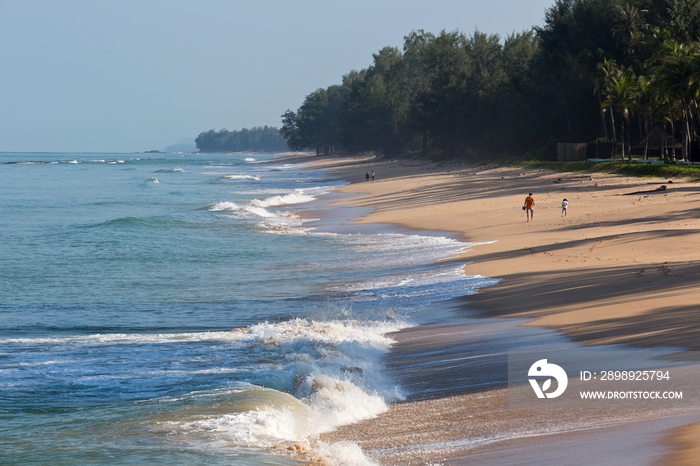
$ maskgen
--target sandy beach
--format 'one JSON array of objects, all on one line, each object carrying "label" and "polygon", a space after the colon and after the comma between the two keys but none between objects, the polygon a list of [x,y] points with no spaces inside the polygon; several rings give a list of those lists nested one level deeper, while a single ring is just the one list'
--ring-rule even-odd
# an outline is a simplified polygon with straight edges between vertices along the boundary
[{"label": "sandy beach", "polygon": [[[530,328],[586,345],[616,344],[631,347],[676,347],[699,350],[700,332],[700,290],[696,287],[700,274],[700,186],[688,180],[637,178],[608,174],[570,174],[483,165],[442,164],[408,160],[379,160],[369,157],[309,157],[296,160],[333,171],[336,176],[351,183],[336,190],[341,197],[335,203],[362,208],[358,223],[388,223],[410,229],[456,232],[461,240],[476,244],[455,260],[467,263],[463,273],[501,279],[499,283],[450,305],[495,324],[487,331],[494,338]],[[338,430],[322,438],[328,441],[350,440],[360,445],[368,456],[383,464],[528,464],[527,456],[512,457],[512,448],[532,452],[532,463],[549,458],[536,448],[538,440],[552,433],[526,412],[508,408],[503,387],[464,391],[457,384],[436,389],[393,406],[383,416]],[[564,445],[586,451],[597,438],[618,438],[607,443],[611,452],[627,450],[626,460],[602,464],[635,464],[633,452],[647,463],[695,464],[700,417],[692,413],[625,414],[625,420],[610,412],[607,418],[580,424],[586,413],[569,413],[570,419],[561,419],[557,436],[568,432]],[[437,323],[399,332],[387,366],[410,384],[412,363],[442,369],[441,377],[416,369],[412,375],[418,385],[423,378],[444,385],[445,374],[459,374],[460,364],[443,364],[464,355],[474,326],[452,323],[441,326]],[[535,199],[534,220],[528,223],[521,206],[530,191]],[[365,182],[365,172],[375,170],[376,182]],[[570,201],[566,218],[561,216],[562,199]],[[564,464],[587,464],[570,455]],[[606,442],[595,443],[604,451]]]}]

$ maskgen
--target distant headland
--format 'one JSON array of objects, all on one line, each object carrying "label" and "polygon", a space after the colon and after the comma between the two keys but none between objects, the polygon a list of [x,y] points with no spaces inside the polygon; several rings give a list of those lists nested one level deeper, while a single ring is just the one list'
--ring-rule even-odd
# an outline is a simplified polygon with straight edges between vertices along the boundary
[{"label": "distant headland", "polygon": [[278,152],[288,151],[286,140],[280,135],[278,128],[266,126],[263,127],[253,127],[249,129],[244,128],[240,130],[230,131],[226,129],[221,129],[220,131],[210,130],[199,134],[195,141],[197,149],[201,152],[230,152],[253,151]]}]

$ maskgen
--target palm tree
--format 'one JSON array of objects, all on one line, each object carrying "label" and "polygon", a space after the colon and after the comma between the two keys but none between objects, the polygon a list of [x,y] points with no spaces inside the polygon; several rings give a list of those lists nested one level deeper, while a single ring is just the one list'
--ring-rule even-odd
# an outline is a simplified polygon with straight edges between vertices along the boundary
[{"label": "palm tree", "polygon": [[[645,75],[639,75],[636,82],[637,88],[635,92],[635,99],[634,106],[635,112],[640,120],[640,125],[641,127],[641,118],[644,117],[643,134],[640,127],[640,139],[644,137],[648,134],[649,125],[648,120],[649,116],[652,115],[653,110],[654,100],[651,90],[651,82]],[[647,161],[648,155],[648,149],[649,141],[647,136],[645,144],[643,159]]]},{"label": "palm tree", "polygon": [[619,73],[619,69],[616,63],[613,59],[603,59],[602,63],[599,63],[597,67],[599,79],[595,85],[595,90],[598,94],[599,101],[603,113],[607,107],[608,108],[610,115],[613,138],[613,143],[617,144],[617,138],[614,114],[613,110],[607,106],[603,106],[600,89],[607,86],[610,81],[611,77]]},{"label": "palm tree", "polygon": [[642,41],[646,33],[650,28],[644,17],[648,10],[638,8],[640,2],[633,0],[627,0],[626,2],[616,7],[616,24],[612,30],[613,36],[616,40],[617,45],[627,54],[634,51],[635,46]]},{"label": "palm tree", "polygon": [[[689,44],[689,54],[687,58],[688,65],[691,71],[688,81],[689,91],[692,97],[692,106],[695,110],[695,113],[700,120],[700,110],[697,101],[700,96],[700,42],[693,42]],[[696,126],[697,125],[693,124],[693,138],[694,140]],[[694,114],[690,112],[691,120]]]},{"label": "palm tree", "polygon": [[630,144],[629,125],[632,109],[635,105],[638,89],[638,80],[636,75],[630,67],[625,67],[616,70],[615,67],[611,67],[611,72],[607,77],[603,94],[606,97],[602,104],[603,108],[610,108],[617,111],[622,117],[622,159],[624,160],[626,149],[629,156],[629,160],[631,160],[631,153],[629,149]]},{"label": "palm tree", "polygon": [[663,92],[674,104],[670,108],[677,107],[683,122],[683,145],[682,156],[684,160],[688,160],[688,152],[691,136],[690,122],[692,117],[692,106],[695,102],[700,88],[697,80],[700,69],[698,61],[698,47],[687,44],[680,44],[675,41],[667,40],[662,45],[655,59],[656,64],[652,71],[657,88],[657,92]]}]

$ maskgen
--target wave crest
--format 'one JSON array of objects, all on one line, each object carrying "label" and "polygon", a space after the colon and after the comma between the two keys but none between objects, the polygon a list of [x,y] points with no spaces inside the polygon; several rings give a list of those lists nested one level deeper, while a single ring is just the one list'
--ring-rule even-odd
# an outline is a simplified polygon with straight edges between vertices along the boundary
[{"label": "wave crest", "polygon": [[243,174],[232,174],[230,175],[225,175],[221,178],[232,180],[247,180],[260,181],[261,177],[257,175]]},{"label": "wave crest", "polygon": [[316,199],[314,196],[308,195],[301,192],[294,192],[289,194],[272,196],[262,200],[255,199],[251,202],[256,206],[263,207],[280,206],[304,203],[312,201]]}]

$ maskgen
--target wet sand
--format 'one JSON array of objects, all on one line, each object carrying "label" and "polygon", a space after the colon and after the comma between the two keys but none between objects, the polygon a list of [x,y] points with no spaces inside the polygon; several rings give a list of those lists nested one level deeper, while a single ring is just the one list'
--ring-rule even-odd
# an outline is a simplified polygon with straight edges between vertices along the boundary
[{"label": "wet sand", "polygon": [[435,316],[435,321],[403,330],[392,335],[397,342],[385,360],[387,371],[408,394],[405,402],[392,405],[388,411],[376,418],[340,428],[336,431],[322,436],[322,440],[332,442],[352,441],[361,447],[366,456],[383,465],[430,464],[452,465],[473,464],[556,464],[591,465],[590,450],[602,456],[601,464],[659,465],[677,446],[666,443],[668,429],[700,421],[700,412],[687,415],[681,410],[655,409],[552,409],[541,412],[509,406],[507,383],[507,351],[547,350],[552,354],[579,346],[560,332],[542,327],[522,326],[526,319],[479,318],[465,310],[464,298],[436,305],[425,311]]},{"label": "wet sand", "polygon": [[[335,201],[363,209],[358,223],[391,223],[405,228],[457,232],[464,241],[479,243],[454,260],[466,261],[465,274],[500,278],[501,282],[464,299],[460,307],[469,317],[515,317],[513,328],[530,329],[545,342],[563,335],[582,345],[619,344],[631,346],[700,348],[700,288],[700,185],[684,180],[634,178],[605,174],[581,175],[544,171],[361,158],[311,158],[314,167],[328,169],[352,183],[336,191],[352,196]],[[682,427],[700,419],[675,413],[615,413],[583,422],[585,412],[566,417],[552,430],[550,422],[503,406],[504,389],[498,376],[484,378],[481,385],[459,380],[465,369],[458,361],[468,361],[473,322],[452,322],[442,329],[438,323],[397,333],[397,343],[387,362],[390,371],[416,395],[378,418],[340,429],[327,437],[354,441],[382,464],[496,464],[501,459],[524,465],[511,455],[514,443],[532,453],[533,462],[552,459],[537,449],[540,436],[564,431],[545,437],[583,452],[596,436],[609,439],[610,460],[615,459],[622,444],[641,458],[667,463],[686,464],[696,450],[697,426]],[[536,199],[534,222],[526,222],[521,206],[529,191]],[[589,464],[594,459],[571,455],[563,464]],[[365,183],[364,172],[375,169],[378,181]],[[561,217],[561,199],[570,201],[567,218]],[[490,336],[497,340],[509,332],[495,329]],[[591,425],[607,426],[592,430]]]},{"label": "wet sand", "polygon": [[666,441],[669,453],[664,459],[670,464],[677,466],[696,466],[700,460],[700,424],[697,423],[676,428],[672,431],[670,436],[666,436]]}]

